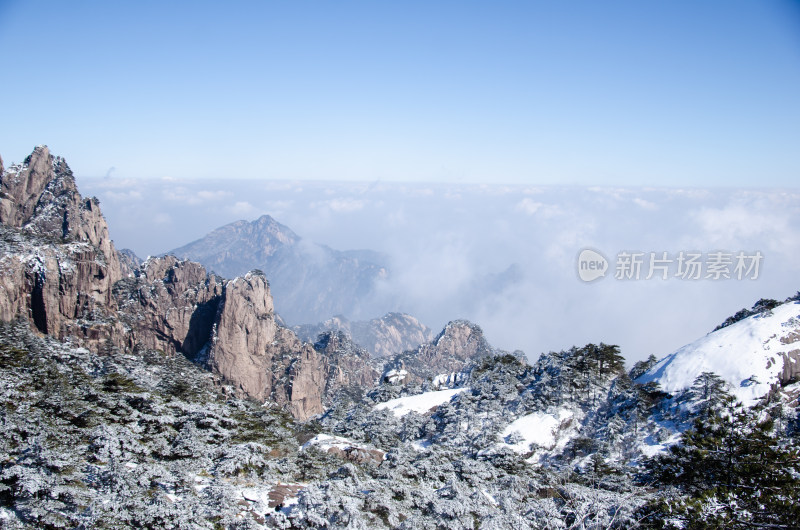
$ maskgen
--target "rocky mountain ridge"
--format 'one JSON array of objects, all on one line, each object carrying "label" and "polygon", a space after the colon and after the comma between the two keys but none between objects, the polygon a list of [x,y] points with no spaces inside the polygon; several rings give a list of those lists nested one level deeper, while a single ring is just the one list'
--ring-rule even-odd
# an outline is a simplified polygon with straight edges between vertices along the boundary
[{"label": "rocky mountain ridge", "polygon": [[208,274],[201,265],[168,257],[150,260],[131,277],[122,279],[121,265],[96,199],[83,199],[78,192],[71,170],[63,159],[52,156],[46,146],[40,146],[21,164],[4,169],[0,177],[0,218],[3,222],[2,289],[0,293],[0,319],[11,320],[22,314],[41,332],[97,350],[112,348],[130,351],[139,348],[157,349],[170,354],[180,353],[200,360],[231,385],[235,392],[258,400],[270,400],[302,419],[322,412],[323,362],[311,345],[301,343],[292,332],[276,325],[268,283],[263,274],[254,272],[230,281]]},{"label": "rocky mountain ridge", "polygon": [[[45,146],[40,146],[22,163],[0,173],[2,231],[4,251],[0,266],[3,272],[0,295],[0,318],[9,321],[22,314],[41,332],[88,347],[94,351],[150,349],[162,351],[170,355],[181,354],[219,375],[234,393],[287,409],[297,418],[303,420],[322,413],[340,389],[370,389],[377,383],[383,367],[371,363],[369,354],[349,340],[334,334],[319,339],[316,345],[303,341],[276,320],[270,284],[264,274],[257,270],[229,280],[208,272],[201,264],[168,256],[152,258],[137,267],[135,256],[120,257],[108,235],[108,229],[96,199],[80,197],[71,171],[62,158],[53,157]],[[123,279],[123,262],[131,270]]]}]

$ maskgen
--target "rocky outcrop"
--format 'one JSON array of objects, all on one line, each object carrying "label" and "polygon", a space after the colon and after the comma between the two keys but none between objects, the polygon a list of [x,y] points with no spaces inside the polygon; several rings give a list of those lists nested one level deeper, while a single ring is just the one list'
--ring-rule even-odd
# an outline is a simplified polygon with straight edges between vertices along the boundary
[{"label": "rocky outcrop", "polygon": [[109,318],[114,309],[112,286],[120,277],[120,265],[96,198],[83,199],[78,192],[73,175],[63,158],[52,156],[46,146],[38,146],[23,164],[16,164],[0,171],[0,220],[2,224],[3,255],[0,259],[0,319],[9,320],[19,315],[29,318],[39,331],[62,338],[70,336],[94,345],[113,336],[115,325]]},{"label": "rocky outcrop", "polygon": [[240,278],[225,280],[208,273],[200,264],[168,256],[149,259],[138,272],[138,276],[119,281],[115,289],[120,318],[127,328],[126,345],[164,351],[169,354],[179,353],[205,366],[218,375],[238,394],[286,408],[297,418],[306,419],[323,411],[322,401],[327,368],[321,357],[310,344],[303,343],[289,330],[278,326],[275,322],[269,284],[262,273],[253,271]]},{"label": "rocky outcrop", "polygon": [[786,386],[800,381],[800,349],[796,349],[781,354],[783,362],[783,367],[779,376],[779,381],[782,386]]},{"label": "rocky outcrop", "polygon": [[349,356],[334,349],[317,350],[309,344],[300,341],[294,333],[276,323],[268,281],[260,271],[253,271],[240,278],[226,281],[208,273],[200,264],[168,256],[148,259],[134,278],[122,279],[115,288],[120,319],[126,326],[125,345],[164,351],[169,354],[180,353],[205,366],[218,375],[238,394],[288,409],[297,419],[306,419],[324,411],[324,405],[337,390],[368,382],[371,387],[379,374],[368,368],[369,356],[365,351]]},{"label": "rocky outcrop", "polygon": [[223,292],[223,280],[207,274],[201,265],[188,261],[181,261],[174,257],[151,258],[138,270],[136,276],[122,280],[115,285],[114,291],[120,320],[125,323],[128,334],[123,342],[128,345],[163,351],[170,354],[181,353],[193,360],[200,360],[203,356],[202,350],[209,342]]},{"label": "rocky outcrop", "polygon": [[76,342],[98,351],[111,351],[108,346],[129,350],[143,348],[184,355],[212,369],[238,393],[285,407],[298,418],[305,419],[323,411],[323,395],[329,372],[338,374],[335,366],[325,360],[311,345],[302,343],[291,331],[276,325],[268,282],[260,271],[227,281],[208,273],[202,265],[168,256],[138,264],[135,255],[127,255],[124,280],[119,256],[111,241],[97,199],[83,199],[78,192],[72,172],[62,158],[55,158],[41,145],[21,164],[0,170],[0,243],[3,252],[0,258],[0,318],[8,321],[22,314],[41,332]]},{"label": "rocky outcrop", "polygon": [[353,326],[353,335],[355,340],[362,344],[377,357],[385,357],[411,350],[432,340],[434,335],[430,329],[413,316],[403,313],[391,312],[378,319],[372,319],[362,326],[360,322]]},{"label": "rocky outcrop", "polygon": [[120,262],[122,277],[126,277],[133,276],[138,269],[143,265],[143,261],[135,254],[135,252],[129,249],[118,249],[118,258]]},{"label": "rocky outcrop", "polygon": [[456,320],[447,324],[434,340],[393,358],[384,366],[383,380],[396,384],[411,384],[433,379],[436,375],[458,373],[465,369],[470,363],[483,357],[497,353],[486,340],[480,327],[465,320]]},{"label": "rocky outcrop", "polygon": [[796,346],[800,345],[800,327],[799,329],[796,322],[792,322],[796,325],[784,335],[779,338],[782,345],[788,345],[795,346],[795,348],[781,353],[783,364],[783,368],[779,376],[780,385],[784,386],[789,385],[800,381],[800,350]]},{"label": "rocky outcrop", "polygon": [[274,319],[272,298],[267,280],[262,273],[255,271],[225,283],[223,296],[218,309],[209,351],[208,366],[234,385],[237,391],[261,401],[268,401],[288,408],[296,418],[304,419],[322,412],[322,392],[324,377],[321,359],[309,344],[304,344],[289,330],[278,327]]},{"label": "rocky outcrop", "polygon": [[34,212],[45,189],[54,179],[55,161],[46,146],[37,146],[21,165],[12,165],[6,173],[4,169],[0,186],[0,223],[13,227],[22,227],[33,218]]},{"label": "rocky outcrop", "polygon": [[340,331],[329,331],[320,335],[314,347],[323,358],[326,376],[323,398],[326,406],[331,405],[335,396],[342,390],[357,393],[375,386],[379,381],[381,373],[370,359],[370,354],[365,349],[354,343],[348,335]]},{"label": "rocky outcrop", "polygon": [[225,286],[225,299],[220,307],[218,319],[218,328],[213,339],[214,343],[209,363],[214,369],[229,379],[238,381],[241,388],[249,395],[258,396],[259,390],[272,386],[262,378],[267,376],[258,369],[249,369],[260,365],[276,336],[277,326],[273,317],[273,306],[267,281],[263,274],[250,272],[242,278],[236,278],[227,282]]},{"label": "rocky outcrop", "polygon": [[41,236],[53,238],[58,242],[87,242],[101,252],[108,268],[107,283],[111,285],[121,277],[118,259],[108,232],[107,224],[100,211],[98,200],[94,197],[83,199],[78,191],[72,171],[62,157],[52,157],[47,146],[37,146],[22,165],[13,165],[3,172],[0,182],[0,223],[10,227],[21,228],[27,232]]},{"label": "rocky outcrop", "polygon": [[414,317],[404,313],[390,312],[382,317],[364,321],[350,321],[343,316],[338,315],[317,324],[298,325],[291,328],[305,341],[316,341],[318,336],[328,331],[340,331],[346,333],[355,343],[364,348],[375,357],[389,357],[415,348],[433,339],[433,335],[430,329]]}]

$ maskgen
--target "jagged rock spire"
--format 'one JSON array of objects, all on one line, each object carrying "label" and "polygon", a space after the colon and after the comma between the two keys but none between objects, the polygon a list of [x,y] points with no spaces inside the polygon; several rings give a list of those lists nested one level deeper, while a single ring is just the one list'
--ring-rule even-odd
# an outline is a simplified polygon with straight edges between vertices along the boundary
[{"label": "jagged rock spire", "polygon": [[[0,172],[0,221],[5,228],[17,233],[15,247],[7,249],[3,265],[3,288],[0,292],[0,318],[9,319],[25,312],[40,331],[57,336],[73,334],[66,329],[80,319],[97,320],[96,311],[104,312],[113,305],[112,286],[121,276],[119,260],[108,234],[108,228],[95,198],[83,199],[79,193],[71,170],[63,158],[52,156],[47,146],[40,145],[20,164],[14,164]],[[100,337],[90,325],[81,323],[78,327],[82,333]],[[25,249],[35,244],[34,253]]]}]

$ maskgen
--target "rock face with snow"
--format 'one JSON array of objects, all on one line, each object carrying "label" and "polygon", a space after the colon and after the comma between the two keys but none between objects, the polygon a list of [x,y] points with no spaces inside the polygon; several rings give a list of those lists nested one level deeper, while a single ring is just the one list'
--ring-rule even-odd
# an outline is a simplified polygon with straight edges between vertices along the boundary
[{"label": "rock face with snow", "polygon": [[406,384],[430,380],[440,374],[459,373],[471,362],[495,353],[493,349],[486,340],[480,327],[472,323],[462,320],[449,322],[432,341],[422,345],[417,348],[394,357],[388,361],[384,368],[384,377],[396,377],[396,383]]},{"label": "rock face with snow", "polygon": [[125,335],[126,346],[159,350],[172,354],[180,353],[205,366],[223,378],[238,394],[284,407],[299,419],[306,419],[322,412],[329,380],[340,381],[341,386],[359,385],[363,380],[348,363],[333,354],[330,358],[298,339],[294,332],[276,324],[268,280],[257,270],[232,280],[225,280],[208,273],[200,264],[168,256],[149,259],[138,272],[137,277],[121,280],[115,288],[120,317],[130,331]]},{"label": "rock face with snow", "polygon": [[381,374],[371,361],[369,352],[353,342],[348,335],[340,331],[329,331],[319,336],[313,347],[322,355],[325,368],[326,377],[324,393],[325,405],[330,405],[332,399],[341,390],[347,390],[354,394],[376,386]]},{"label": "rock face with snow", "polygon": [[85,241],[98,248],[106,258],[109,269],[108,282],[112,283],[120,278],[118,256],[109,237],[107,225],[99,209],[99,203],[96,198],[83,199],[78,191],[72,171],[62,157],[52,157],[47,146],[37,146],[22,165],[13,166],[2,172],[0,189],[0,222],[11,227],[21,228],[26,232],[59,239],[64,242],[71,241]]},{"label": "rock face with snow", "polygon": [[341,331],[349,335],[353,341],[364,348],[375,357],[389,357],[415,348],[433,339],[433,335],[430,329],[413,316],[403,313],[391,312],[379,318],[375,318],[367,321],[351,321],[340,315],[316,324],[299,325],[292,328],[302,339],[311,342],[315,341],[319,335],[328,331]]},{"label": "rock face with snow", "polygon": [[777,387],[787,385],[800,379],[800,302],[789,301],[768,311],[756,314],[719,329],[683,347],[667,356],[636,380],[640,383],[657,382],[665,392],[674,393],[689,388],[697,377],[704,372],[713,372],[728,383],[734,396],[745,404],[751,404]]},{"label": "rock face with snow", "polygon": [[374,282],[387,274],[383,256],[371,251],[340,251],[305,241],[287,227],[267,214],[251,222],[241,220],[216,229],[202,238],[167,253],[202,263],[206,268],[227,277],[240,276],[253,269],[262,270],[272,282],[275,298],[279,301],[278,312],[291,323],[319,321],[332,315],[349,311],[368,300],[373,291]]},{"label": "rock face with snow", "polygon": [[133,276],[136,270],[142,266],[143,260],[136,255],[135,252],[129,249],[119,249],[118,254],[121,266],[122,276],[125,277]]},{"label": "rock face with snow", "polygon": [[170,257],[149,259],[137,272],[137,277],[122,279],[114,288],[121,320],[128,326],[127,343],[172,354],[181,353],[194,361],[209,341],[224,287],[222,280],[206,273],[205,269],[199,264]]},{"label": "rock face with snow", "polygon": [[367,444],[359,443],[345,438],[323,434],[316,436],[307,442],[301,447],[301,452],[312,448],[333,455],[345,460],[360,464],[368,463],[379,464],[384,460],[385,452],[375,448]]},{"label": "rock face with snow", "polygon": [[27,316],[40,331],[63,338],[68,335],[96,344],[112,335],[113,325],[101,322],[113,305],[112,286],[121,276],[119,259],[108,234],[108,229],[95,198],[83,199],[78,192],[72,172],[64,159],[52,156],[46,146],[38,146],[23,163],[0,169],[0,219],[3,229],[3,255],[0,262],[0,319],[9,320],[20,314]]}]

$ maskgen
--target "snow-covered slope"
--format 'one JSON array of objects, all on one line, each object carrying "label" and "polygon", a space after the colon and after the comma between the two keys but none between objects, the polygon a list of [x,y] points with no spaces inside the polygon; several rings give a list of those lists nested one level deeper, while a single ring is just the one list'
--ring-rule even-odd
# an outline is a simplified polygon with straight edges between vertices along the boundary
[{"label": "snow-covered slope", "polygon": [[422,414],[427,412],[450,400],[453,396],[466,390],[465,388],[443,390],[426,392],[421,394],[403,397],[390,400],[379,404],[374,407],[374,410],[385,409],[389,409],[396,417],[402,417],[413,411]]},{"label": "snow-covered slope", "polygon": [[562,407],[553,413],[536,412],[517,418],[502,431],[501,436],[504,441],[500,445],[508,448],[517,453],[524,454],[534,452],[531,462],[537,462],[539,455],[535,454],[538,449],[553,450],[563,450],[569,440],[578,432],[574,429],[564,428],[574,416],[573,411]]},{"label": "snow-covered slope", "polygon": [[786,383],[800,372],[800,303],[792,301],[776,307],[770,311],[749,317],[712,333],[679,349],[666,357],[637,379],[638,383],[658,382],[664,391],[673,393],[689,388],[697,377],[704,372],[713,372],[730,384],[732,393],[737,399],[748,405],[752,405],[769,391],[771,386],[781,382]]}]

